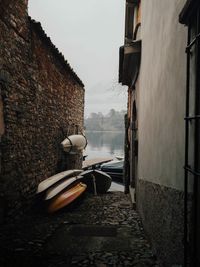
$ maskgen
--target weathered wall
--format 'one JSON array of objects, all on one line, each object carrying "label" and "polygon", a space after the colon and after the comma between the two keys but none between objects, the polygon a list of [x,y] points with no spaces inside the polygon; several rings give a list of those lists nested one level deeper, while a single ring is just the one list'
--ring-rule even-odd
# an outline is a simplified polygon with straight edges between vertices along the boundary
[{"label": "weathered wall", "polygon": [[183,264],[184,254],[183,238],[184,224],[183,226],[184,218],[183,205],[184,193],[178,190],[163,186],[153,183],[139,179],[137,183],[137,208],[142,218],[145,230],[152,244],[152,246],[157,256],[161,266],[167,267],[176,266],[180,266]]},{"label": "weathered wall", "polygon": [[50,41],[41,30],[40,25],[30,20],[27,14],[27,0],[20,1],[1,1],[0,4],[1,15],[0,20],[0,33],[1,37],[0,56],[1,108],[3,104],[3,118],[0,114],[1,126],[5,125],[5,131],[1,136],[1,159],[0,197],[3,199],[6,206],[5,210],[10,214],[14,207],[17,209],[29,200],[35,193],[38,182],[64,168],[69,169],[81,166],[80,155],[76,156],[64,156],[60,147],[60,142],[69,134],[74,133],[75,129],[72,125],[77,125],[81,130],[83,126],[84,92],[83,85],[76,75],[58,53]]},{"label": "weathered wall", "polygon": [[142,44],[142,56],[140,72],[139,105],[138,121],[139,127],[139,147],[137,201],[138,209],[142,217],[145,228],[150,238],[159,258],[162,262],[164,266],[171,266],[174,264],[181,264],[183,260],[183,200],[184,172],[183,168],[184,162],[184,127],[185,97],[186,65],[185,48],[187,37],[187,30],[178,23],[178,16],[184,4],[185,0],[170,0],[166,1],[154,0],[142,0],[142,26],[141,30]]},{"label": "weathered wall", "polygon": [[140,88],[139,92],[140,96],[139,131],[140,137],[139,170],[141,178],[148,181],[179,189],[183,189],[183,173],[184,151],[184,126],[186,67],[185,46],[187,38],[187,29],[181,26],[178,21],[178,15],[185,1],[183,0],[177,0],[161,1],[157,0],[147,1],[142,1],[142,57],[140,75]]}]

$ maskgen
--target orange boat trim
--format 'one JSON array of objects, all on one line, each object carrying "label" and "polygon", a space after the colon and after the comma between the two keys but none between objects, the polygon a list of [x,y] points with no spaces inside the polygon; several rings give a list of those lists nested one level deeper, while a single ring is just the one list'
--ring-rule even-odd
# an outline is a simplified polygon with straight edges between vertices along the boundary
[{"label": "orange boat trim", "polygon": [[87,187],[88,186],[82,183],[80,183],[76,185],[63,193],[57,196],[57,197],[52,200],[48,207],[48,212],[51,213],[52,213],[60,209],[69,204],[79,196],[86,190]]}]

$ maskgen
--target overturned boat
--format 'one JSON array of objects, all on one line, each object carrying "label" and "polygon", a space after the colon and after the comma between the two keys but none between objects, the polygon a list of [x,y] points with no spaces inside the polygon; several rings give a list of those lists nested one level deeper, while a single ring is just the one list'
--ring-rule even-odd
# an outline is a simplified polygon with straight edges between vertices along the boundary
[{"label": "overturned boat", "polygon": [[75,176],[79,175],[82,171],[83,170],[74,169],[73,170],[69,170],[61,172],[50,177],[44,180],[40,183],[39,184],[37,189],[37,193],[39,193],[43,192],[52,186],[56,184],[73,176]]},{"label": "overturned boat", "polygon": [[99,170],[87,170],[83,172],[82,171],[81,176],[82,176],[81,181],[87,185],[87,187],[88,191],[94,193],[95,195],[99,193],[101,194],[106,193],[109,189],[111,185],[112,180],[110,176],[107,174]]},{"label": "overturned boat", "polygon": [[68,205],[72,202],[74,201],[86,190],[87,186],[87,185],[84,184],[80,182],[80,183],[74,185],[74,186],[59,194],[51,200],[49,204],[47,209],[49,213],[53,213],[62,208],[63,208]]},{"label": "overturned boat", "polygon": [[76,184],[80,182],[80,178],[82,178],[82,176],[76,176],[74,177],[69,178],[66,180],[62,181],[59,183],[58,183],[51,187],[47,190],[45,200],[47,200],[51,199],[63,191],[68,189],[72,187]]}]

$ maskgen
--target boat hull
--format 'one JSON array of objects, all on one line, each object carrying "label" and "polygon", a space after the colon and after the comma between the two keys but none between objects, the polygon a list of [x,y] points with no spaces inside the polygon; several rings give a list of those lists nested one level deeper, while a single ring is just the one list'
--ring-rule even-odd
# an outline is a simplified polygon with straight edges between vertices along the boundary
[{"label": "boat hull", "polygon": [[67,180],[61,181],[62,182],[56,184],[47,190],[45,200],[47,200],[51,199],[63,191],[71,187],[75,184],[79,183],[80,182],[80,178],[82,178],[82,176],[77,176],[69,178]]},{"label": "boat hull", "polygon": [[111,185],[112,180],[110,176],[107,174],[101,171],[97,170],[88,170],[83,172],[82,171],[81,176],[82,176],[81,181],[87,185],[87,187],[88,191],[94,193],[98,193],[102,194],[107,192],[109,189]]},{"label": "boat hull", "polygon": [[124,164],[124,160],[119,160],[117,161],[111,161],[108,163],[104,163],[106,164],[101,165],[100,170],[101,170],[111,176],[112,179],[118,181],[123,182],[123,172]]},{"label": "boat hull", "polygon": [[53,213],[68,205],[76,199],[86,190],[87,187],[88,186],[82,183],[79,183],[77,184],[66,191],[60,194],[53,199],[48,206],[48,213]]},{"label": "boat hull", "polygon": [[83,161],[83,165],[82,168],[84,170],[91,169],[95,169],[99,167],[100,167],[101,164],[112,161],[113,159],[112,157],[109,157],[105,158],[96,158]]},{"label": "boat hull", "polygon": [[69,177],[75,176],[81,173],[83,171],[81,170],[76,169],[72,170],[69,170],[61,172],[48,178],[44,180],[40,183],[39,184],[37,189],[37,193],[39,193],[43,192],[55,184],[63,180],[64,179],[71,178]]}]

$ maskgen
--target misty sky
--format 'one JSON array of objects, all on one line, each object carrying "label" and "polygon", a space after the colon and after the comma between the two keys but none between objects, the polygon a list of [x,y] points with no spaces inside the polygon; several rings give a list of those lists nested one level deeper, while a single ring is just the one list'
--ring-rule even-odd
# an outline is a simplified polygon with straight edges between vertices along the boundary
[{"label": "misty sky", "polygon": [[118,85],[119,46],[123,45],[124,29],[125,1],[123,0],[61,0],[29,0],[29,15],[34,19],[41,22],[43,28],[52,41],[63,54],[66,59],[85,85],[85,116],[92,112],[101,112],[105,114],[112,108],[117,110],[126,109],[127,87]]}]

